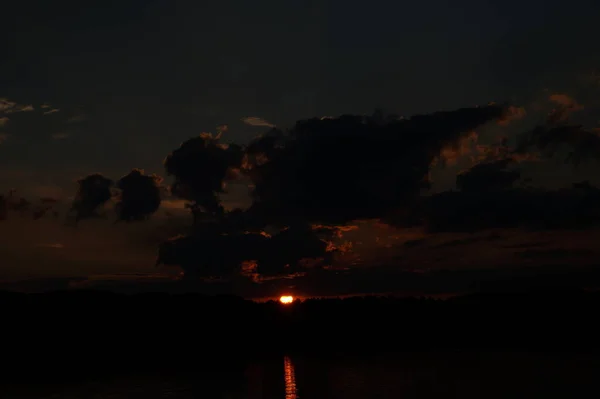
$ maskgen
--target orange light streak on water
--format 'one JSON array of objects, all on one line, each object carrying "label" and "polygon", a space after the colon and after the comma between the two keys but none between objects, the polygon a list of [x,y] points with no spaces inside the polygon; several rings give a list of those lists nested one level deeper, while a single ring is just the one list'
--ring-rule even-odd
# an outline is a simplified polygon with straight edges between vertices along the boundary
[{"label": "orange light streak on water", "polygon": [[293,364],[291,360],[288,356],[284,356],[284,368],[285,390],[285,399],[299,399],[296,386],[295,376],[295,372]]}]

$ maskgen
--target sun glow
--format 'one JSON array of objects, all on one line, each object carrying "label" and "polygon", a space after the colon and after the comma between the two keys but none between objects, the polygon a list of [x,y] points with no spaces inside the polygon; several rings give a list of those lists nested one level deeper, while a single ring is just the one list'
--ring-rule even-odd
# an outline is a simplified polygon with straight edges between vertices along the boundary
[{"label": "sun glow", "polygon": [[294,297],[293,296],[285,295],[286,296],[281,296],[279,300],[282,304],[290,304],[294,301]]}]

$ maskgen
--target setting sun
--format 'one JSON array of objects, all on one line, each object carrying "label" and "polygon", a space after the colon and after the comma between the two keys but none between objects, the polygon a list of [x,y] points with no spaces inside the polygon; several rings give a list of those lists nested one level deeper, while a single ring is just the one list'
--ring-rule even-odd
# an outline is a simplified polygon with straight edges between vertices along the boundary
[{"label": "setting sun", "polygon": [[282,304],[290,304],[294,301],[294,297],[292,296],[287,295],[285,296],[281,296],[280,299],[279,299]]}]

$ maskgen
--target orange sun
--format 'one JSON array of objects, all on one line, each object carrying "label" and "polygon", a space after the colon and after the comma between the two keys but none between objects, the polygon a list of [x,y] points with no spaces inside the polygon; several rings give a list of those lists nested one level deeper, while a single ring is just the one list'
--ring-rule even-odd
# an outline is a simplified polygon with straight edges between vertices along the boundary
[{"label": "orange sun", "polygon": [[283,304],[290,304],[294,301],[294,297],[289,295],[284,295],[279,298],[279,301]]}]

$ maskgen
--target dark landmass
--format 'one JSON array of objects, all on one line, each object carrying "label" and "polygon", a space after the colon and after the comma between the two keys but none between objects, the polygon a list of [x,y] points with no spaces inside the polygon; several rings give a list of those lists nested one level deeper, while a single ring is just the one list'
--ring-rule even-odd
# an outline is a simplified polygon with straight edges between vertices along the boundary
[{"label": "dark landmass", "polygon": [[247,359],[290,354],[348,355],[419,351],[462,350],[516,350],[593,352],[598,346],[600,329],[596,319],[600,303],[600,293],[580,291],[538,292],[515,294],[481,294],[448,299],[364,297],[296,301],[288,306],[274,301],[259,303],[232,296],[216,296],[153,294],[128,295],[93,291],[76,291],[39,294],[2,293],[2,335],[4,347],[3,360],[9,370],[3,378],[67,375],[71,377],[135,371],[186,371],[205,368],[213,369]]}]

